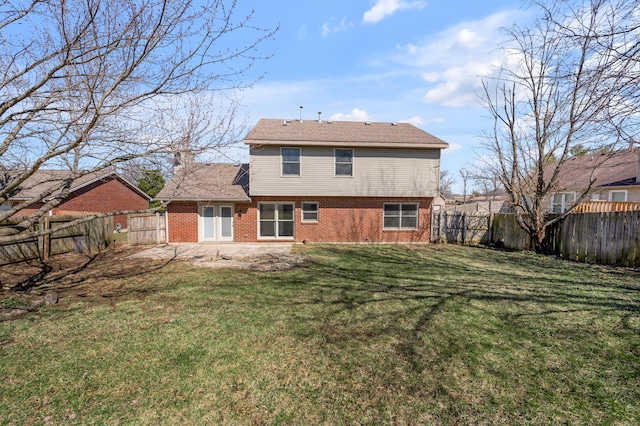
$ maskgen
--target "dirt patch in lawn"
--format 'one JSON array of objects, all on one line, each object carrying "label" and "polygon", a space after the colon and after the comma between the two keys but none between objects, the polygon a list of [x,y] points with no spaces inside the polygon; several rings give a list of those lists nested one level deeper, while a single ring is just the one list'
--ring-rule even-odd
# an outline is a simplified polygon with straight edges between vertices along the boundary
[{"label": "dirt patch in lawn", "polygon": [[238,258],[233,257],[205,260],[195,259],[190,262],[196,266],[215,268],[249,269],[250,270],[263,272],[288,270],[296,267],[304,263],[306,259],[302,254],[276,254],[270,253],[262,255]]},{"label": "dirt patch in lawn", "polygon": [[145,279],[149,274],[165,268],[169,270],[181,264],[188,263],[198,267],[247,269],[255,271],[277,271],[291,269],[303,263],[305,259],[301,254],[266,254],[257,256],[240,258],[233,257],[209,259],[157,258],[131,257],[145,248],[116,243],[103,252],[89,255],[73,253],[55,256],[46,262],[32,261],[0,267],[0,321],[13,319],[37,310],[51,301],[44,298],[48,295],[63,304],[68,304],[75,300],[83,300],[98,303],[108,303],[114,305],[125,299],[146,297],[152,290],[147,287]]}]

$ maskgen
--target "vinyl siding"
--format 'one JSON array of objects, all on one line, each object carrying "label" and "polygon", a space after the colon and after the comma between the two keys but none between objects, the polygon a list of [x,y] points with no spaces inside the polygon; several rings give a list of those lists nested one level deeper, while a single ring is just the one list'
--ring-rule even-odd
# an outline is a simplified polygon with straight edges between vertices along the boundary
[{"label": "vinyl siding", "polygon": [[281,176],[281,159],[279,146],[252,147],[251,152],[250,192],[252,196],[347,196],[370,197],[435,197],[437,193],[437,184],[439,175],[440,149],[395,149],[373,148],[354,148],[353,177],[334,176],[334,147],[301,147],[300,176]]}]

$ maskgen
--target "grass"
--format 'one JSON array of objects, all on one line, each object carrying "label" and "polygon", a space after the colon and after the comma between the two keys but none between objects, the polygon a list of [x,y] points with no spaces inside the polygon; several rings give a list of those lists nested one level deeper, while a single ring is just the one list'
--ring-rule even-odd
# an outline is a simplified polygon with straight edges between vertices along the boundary
[{"label": "grass", "polygon": [[269,273],[198,268],[177,262],[144,270],[144,274],[115,274],[101,280],[91,264],[46,285],[64,288],[69,280],[85,290],[62,297],[62,303],[0,326],[0,424],[332,424],[602,424],[623,425],[640,423],[640,270],[574,264],[529,253],[511,253],[471,247],[329,246],[303,249],[311,260],[306,266],[289,271]]}]

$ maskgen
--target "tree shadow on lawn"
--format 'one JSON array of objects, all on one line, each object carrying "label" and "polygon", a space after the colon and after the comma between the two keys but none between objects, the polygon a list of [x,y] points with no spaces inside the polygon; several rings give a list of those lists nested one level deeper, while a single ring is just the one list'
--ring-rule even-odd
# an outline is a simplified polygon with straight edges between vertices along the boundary
[{"label": "tree shadow on lawn", "polygon": [[[303,285],[308,298],[294,302],[302,306],[320,306],[317,316],[302,318],[295,328],[302,337],[325,342],[327,350],[338,347],[346,353],[360,353],[363,359],[376,356],[363,349],[377,342],[395,342],[395,355],[414,373],[441,368],[447,371],[449,363],[459,363],[461,359],[476,359],[518,351],[530,344],[532,357],[539,356],[540,368],[545,369],[548,351],[591,362],[607,362],[607,342],[598,342],[598,335],[630,338],[638,335],[640,310],[638,270],[585,265],[526,253],[505,253],[481,248],[385,247],[363,248],[327,248],[328,255],[310,265]],[[622,377],[639,377],[640,352],[636,348],[629,348],[633,362],[612,362],[608,367]],[[378,367],[382,370],[397,368],[396,360]],[[592,361],[594,349],[602,359]],[[594,324],[609,324],[602,328],[592,328]],[[483,360],[480,368],[487,368]],[[584,349],[582,341],[589,342]]]},{"label": "tree shadow on lawn", "polygon": [[146,275],[163,269],[176,260],[176,256],[164,260],[141,259],[131,259],[127,257],[141,249],[127,246],[120,246],[116,244],[99,253],[85,254],[72,253],[54,256],[47,262],[32,261],[0,267],[0,280],[3,289],[24,294],[41,294],[47,291],[55,291],[61,296],[69,296],[86,297],[97,294],[101,297],[120,297],[130,293],[144,294],[143,290],[134,288],[130,285],[125,286],[121,281],[132,278],[134,283]]}]

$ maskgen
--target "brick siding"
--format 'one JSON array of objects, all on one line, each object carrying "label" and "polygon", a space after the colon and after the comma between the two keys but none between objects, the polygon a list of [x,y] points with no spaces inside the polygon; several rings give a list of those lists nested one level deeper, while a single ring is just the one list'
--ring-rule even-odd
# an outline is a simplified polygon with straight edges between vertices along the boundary
[{"label": "brick siding", "polygon": [[169,242],[198,242],[198,211],[196,202],[186,202],[172,201],[167,207],[169,234]]},{"label": "brick siding", "polygon": [[[78,190],[73,192],[57,207],[53,209],[52,215],[71,215],[109,212],[123,210],[140,210],[147,209],[149,204],[147,199],[114,176],[112,176],[99,180]],[[23,210],[16,215],[20,216],[29,216],[34,214],[44,203],[36,203],[31,207]],[[127,215],[116,215],[114,218],[114,226],[120,222],[122,228],[127,228]]]},{"label": "brick siding", "polygon": [[[429,242],[430,238],[432,198],[394,198],[362,197],[347,198],[341,197],[253,197],[252,203],[236,203],[234,217],[234,241],[240,242],[276,241],[277,240],[258,239],[258,227],[257,206],[259,202],[295,202],[295,241],[322,242]],[[169,217],[169,242],[198,242],[198,221],[197,202],[171,202],[168,207]],[[418,230],[383,230],[383,205],[388,202],[409,203],[419,203]],[[302,202],[319,202],[318,222],[302,222]]]}]

